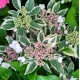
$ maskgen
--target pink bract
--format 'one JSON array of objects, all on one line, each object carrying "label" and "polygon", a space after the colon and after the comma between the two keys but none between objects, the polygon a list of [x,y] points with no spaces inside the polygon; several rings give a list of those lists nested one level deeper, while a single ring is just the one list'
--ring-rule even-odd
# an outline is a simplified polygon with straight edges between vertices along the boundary
[{"label": "pink bract", "polygon": [[9,4],[9,0],[0,0],[0,8],[4,8],[7,4],[8,2]]},{"label": "pink bract", "polygon": [[25,56],[27,56],[27,58],[31,58],[29,57],[34,58],[37,60],[34,62],[40,66],[43,66],[44,64],[44,60],[52,60],[53,56],[52,58],[53,54],[51,53],[53,52],[52,48],[47,44],[42,43],[38,42],[36,43],[34,43],[34,47],[28,46],[25,48]]}]

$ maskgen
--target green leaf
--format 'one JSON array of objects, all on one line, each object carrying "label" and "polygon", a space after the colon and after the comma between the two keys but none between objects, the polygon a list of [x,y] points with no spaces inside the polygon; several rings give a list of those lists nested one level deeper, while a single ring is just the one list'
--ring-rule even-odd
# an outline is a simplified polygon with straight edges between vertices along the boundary
[{"label": "green leaf", "polygon": [[39,76],[41,75],[37,76],[37,80],[60,80],[57,76],[53,75],[45,76]]},{"label": "green leaf", "polygon": [[7,68],[0,67],[0,77],[6,79],[10,77],[12,75],[12,71],[9,69],[5,69]]},{"label": "green leaf", "polygon": [[6,23],[2,25],[3,29],[8,30],[12,30],[15,26],[13,22],[14,21],[5,21]]},{"label": "green leaf", "polygon": [[39,24],[34,22],[33,20],[31,23],[31,27],[37,30],[42,30],[42,28]]},{"label": "green leaf", "polygon": [[33,9],[34,5],[34,0],[28,0],[25,5],[25,6],[27,10],[27,11],[31,11]]},{"label": "green leaf", "polygon": [[30,40],[27,38],[23,36],[22,35],[19,39],[20,43],[24,46],[31,45]]},{"label": "green leaf", "polygon": [[43,30],[43,31],[46,36],[47,32],[47,27],[45,26],[44,25]]},{"label": "green leaf", "polygon": [[59,51],[61,51],[63,49],[68,47],[67,43],[66,45],[66,40],[64,40],[60,42],[59,47]]},{"label": "green leaf", "polygon": [[56,34],[52,35],[52,37],[48,40],[48,44],[52,47],[56,47],[55,46],[57,42],[57,34]]},{"label": "green leaf", "polygon": [[[72,0],[72,7],[73,5],[76,9],[79,9],[79,0],[74,1],[76,0]],[[77,10],[77,11],[78,11],[79,10]]]},{"label": "green leaf", "polygon": [[50,61],[51,66],[59,72],[62,73],[64,73],[64,69],[63,69],[61,64],[56,60],[51,60],[53,61]]},{"label": "green leaf", "polygon": [[12,37],[6,36],[8,37],[5,37],[9,44],[11,44],[13,40]]},{"label": "green leaf", "polygon": [[62,54],[63,53],[67,55],[72,56],[74,55],[74,52],[69,48],[65,48],[62,50]]},{"label": "green leaf", "polygon": [[60,80],[57,76],[53,75],[49,75],[48,78],[48,80]]},{"label": "green leaf", "polygon": [[24,73],[27,65],[22,65],[21,67],[20,62],[14,61],[15,62],[11,62],[9,63],[14,70],[16,71],[23,72]]},{"label": "green leaf", "polygon": [[49,66],[46,62],[43,67],[44,69],[45,70],[50,73],[51,73],[51,71]]},{"label": "green leaf", "polygon": [[50,0],[47,6],[47,10],[48,9],[52,8],[55,3],[55,0]]},{"label": "green leaf", "polygon": [[67,13],[68,9],[67,7],[66,9],[60,10],[58,13],[58,15],[63,16]]},{"label": "green leaf", "polygon": [[55,29],[54,25],[53,27],[52,25],[50,28],[49,26],[50,34],[54,34],[53,33]]},{"label": "green leaf", "polygon": [[67,23],[72,26],[74,26],[72,27],[78,26],[76,14],[76,8],[75,7],[71,7],[68,12],[66,17],[66,21],[65,19],[66,23]]},{"label": "green leaf", "polygon": [[[26,74],[25,76],[23,73],[20,73],[19,75],[21,79],[22,80],[29,80]],[[14,78],[12,79],[14,80]],[[11,79],[10,78],[10,80],[11,80]],[[17,79],[16,78],[16,80],[17,80]]]},{"label": "green leaf", "polygon": [[35,70],[35,72],[28,74],[27,75],[28,79],[31,80],[37,80],[37,72]]},{"label": "green leaf", "polygon": [[18,35],[22,36],[26,36],[26,30],[23,26],[22,28],[19,28],[18,31]]},{"label": "green leaf", "polygon": [[[11,75],[13,76],[10,76],[8,80],[20,80],[20,79],[17,73],[16,72]],[[24,80],[24,79],[23,78],[23,80]]]},{"label": "green leaf", "polygon": [[58,12],[60,8],[60,1],[58,2],[56,2],[53,7],[52,10],[52,12]]},{"label": "green leaf", "polygon": [[73,77],[78,78],[79,78],[79,69],[78,69],[72,73]]},{"label": "green leaf", "polygon": [[6,30],[2,29],[0,29],[0,38],[3,38],[7,36],[7,34]]},{"label": "green leaf", "polygon": [[4,52],[4,51],[6,47],[7,46],[1,46],[0,44],[0,52]]},{"label": "green leaf", "polygon": [[8,16],[4,18],[5,22],[7,20],[11,20],[9,19],[13,20],[13,17],[12,16]]},{"label": "green leaf", "polygon": [[38,43],[39,42],[43,42],[43,41],[45,37],[44,33],[43,32],[39,32],[37,38]]},{"label": "green leaf", "polygon": [[13,6],[18,10],[21,9],[21,1],[19,0],[12,0],[12,2]]},{"label": "green leaf", "polygon": [[4,44],[8,45],[7,40],[5,38],[1,38],[0,36],[0,45],[6,45]]},{"label": "green leaf", "polygon": [[67,71],[68,69],[68,75],[71,76],[73,71],[74,71],[74,64],[71,62],[69,65]]},{"label": "green leaf", "polygon": [[47,80],[49,79],[45,76],[37,76],[37,80]]},{"label": "green leaf", "polygon": [[33,8],[29,14],[32,16],[36,15],[40,12],[40,8],[41,7],[37,6]]},{"label": "green leaf", "polygon": [[30,62],[27,66],[25,73],[25,74],[29,74],[33,72],[35,70],[37,70],[35,69],[39,66],[35,63],[34,62]]},{"label": "green leaf", "polygon": [[1,9],[0,12],[0,17],[3,16],[1,17],[6,16],[7,12],[8,12],[9,8],[7,5],[6,7]]},{"label": "green leaf", "polygon": [[36,21],[35,22],[42,26],[43,27],[47,25],[45,21],[43,19],[39,18],[38,18],[34,20]]},{"label": "green leaf", "polygon": [[17,17],[18,16],[18,12],[14,10],[11,10],[7,12],[13,16],[13,17]]},{"label": "green leaf", "polygon": [[54,34],[54,35],[51,39],[49,43],[56,43],[57,41],[57,34]]},{"label": "green leaf", "polygon": [[76,49],[78,49],[76,47],[72,48],[73,47],[69,47],[62,49],[61,52],[66,55],[70,56],[77,57],[77,53]]}]

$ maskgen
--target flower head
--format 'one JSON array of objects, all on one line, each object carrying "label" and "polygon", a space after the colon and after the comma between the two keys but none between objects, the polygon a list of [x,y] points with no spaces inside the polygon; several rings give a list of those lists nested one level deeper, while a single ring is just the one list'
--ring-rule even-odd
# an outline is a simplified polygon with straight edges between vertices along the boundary
[{"label": "flower head", "polygon": [[56,33],[60,35],[61,33],[62,35],[62,31],[61,28],[64,22],[65,18],[61,16],[60,16],[54,12],[53,13],[50,9],[48,10],[44,10],[46,9],[42,10],[41,14],[39,14],[40,18],[42,18],[46,23],[48,27],[50,27],[54,25],[54,28],[53,33]]},{"label": "flower head", "polygon": [[72,33],[67,34],[66,39],[70,45],[71,44],[77,45],[79,42],[79,33],[77,31],[73,31]]},{"label": "flower head", "polygon": [[0,0],[0,8],[4,8],[7,4],[8,2],[9,4],[9,0]]},{"label": "flower head", "polygon": [[59,15],[57,22],[59,23],[63,23],[65,19],[64,17],[60,16]]},{"label": "flower head", "polygon": [[6,51],[4,52],[8,54],[5,55],[5,54],[2,56],[4,61],[6,62],[10,62],[14,60],[17,60],[17,55],[15,51],[16,50],[11,49],[10,47],[6,47],[4,51]]},{"label": "flower head", "polygon": [[25,7],[23,5],[22,7],[19,11],[19,13],[20,15],[25,16],[27,13],[27,11]]},{"label": "flower head", "polygon": [[45,9],[45,5],[43,4],[39,4],[39,6],[42,10]]},{"label": "flower head", "polygon": [[59,57],[58,60],[59,63],[62,63],[63,57]]},{"label": "flower head", "polygon": [[42,64],[43,66],[44,60],[51,60],[53,56],[52,52],[52,48],[48,45],[43,43],[41,43],[38,42],[34,44],[34,47],[28,46],[26,47],[25,51],[25,55],[27,58],[31,58],[30,57],[35,59],[35,61],[37,64],[41,66]]},{"label": "flower head", "polygon": [[22,63],[26,61],[26,60],[24,56],[22,57],[18,57],[18,60]]},{"label": "flower head", "polygon": [[23,8],[19,11],[19,14],[16,19],[15,17],[14,20],[15,27],[23,27],[27,29],[28,31],[31,25],[30,24],[32,20],[33,19],[29,16],[31,15],[28,15],[26,10],[25,7],[21,7]]},{"label": "flower head", "polygon": [[22,51],[22,49],[20,45],[17,41],[14,40],[9,46],[10,47],[15,50],[16,53],[21,53]]}]

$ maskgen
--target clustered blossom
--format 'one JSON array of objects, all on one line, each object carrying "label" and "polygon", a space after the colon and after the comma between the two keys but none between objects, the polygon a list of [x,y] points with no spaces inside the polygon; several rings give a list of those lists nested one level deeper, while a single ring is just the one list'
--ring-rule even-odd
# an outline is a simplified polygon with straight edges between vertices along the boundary
[{"label": "clustered blossom", "polygon": [[26,59],[23,55],[22,57],[18,57],[18,62],[19,60],[22,64],[23,63],[27,60]]},{"label": "clustered blossom", "polygon": [[43,4],[39,4],[39,6],[41,10],[45,9],[45,5]]},{"label": "clustered blossom", "polygon": [[31,19],[30,15],[27,14],[27,11],[24,6],[23,6],[19,12],[19,16],[18,14],[17,18],[14,18],[14,23],[16,27],[25,27],[28,31],[31,25],[30,24],[32,20],[32,17]]},{"label": "clustered blossom", "polygon": [[37,42],[37,43],[34,44],[34,47],[29,46],[25,48],[25,56],[28,58],[34,58],[36,63],[41,66],[45,65],[44,64],[44,60],[52,60],[53,58],[53,56],[52,51],[53,51],[51,47],[49,45]]},{"label": "clustered blossom", "polygon": [[61,16],[59,16],[57,22],[62,24],[64,22],[65,18]]},{"label": "clustered blossom", "polygon": [[39,16],[41,18],[47,23],[49,27],[53,25],[54,24],[55,29],[55,33],[61,34],[62,32],[60,27],[61,27],[65,19],[64,17],[58,15],[54,12],[51,12],[51,10],[46,10],[44,8]]},{"label": "clustered blossom", "polygon": [[6,62],[10,62],[14,60],[17,60],[17,55],[15,51],[9,47],[6,47],[4,51],[6,51],[4,52],[8,54],[3,54],[3,60]]},{"label": "clustered blossom", "polygon": [[58,57],[58,59],[57,59],[59,63],[62,63],[63,57]]},{"label": "clustered blossom", "polygon": [[9,0],[0,0],[0,8],[4,8],[9,2]]},{"label": "clustered blossom", "polygon": [[73,31],[72,33],[67,34],[66,39],[67,40],[69,44],[77,45],[79,42],[79,33],[77,31]]},{"label": "clustered blossom", "polygon": [[58,15],[54,13],[49,10],[48,11],[44,9],[43,11],[42,9],[42,12],[40,16],[41,18],[45,20],[48,25],[50,25],[50,23],[48,22],[50,22],[54,23],[55,27],[58,27],[59,26],[57,22],[58,18]]},{"label": "clustered blossom", "polygon": [[22,49],[19,43],[18,42],[14,40],[15,41],[11,41],[13,42],[8,46],[13,49],[14,49],[15,52],[19,54],[20,53],[22,52]]}]

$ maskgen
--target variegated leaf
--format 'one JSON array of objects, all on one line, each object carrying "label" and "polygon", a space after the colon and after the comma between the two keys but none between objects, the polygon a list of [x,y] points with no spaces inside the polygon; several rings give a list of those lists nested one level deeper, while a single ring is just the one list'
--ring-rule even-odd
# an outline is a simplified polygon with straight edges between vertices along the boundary
[{"label": "variegated leaf", "polygon": [[13,5],[17,10],[21,8],[21,0],[12,0],[12,3]]}]

